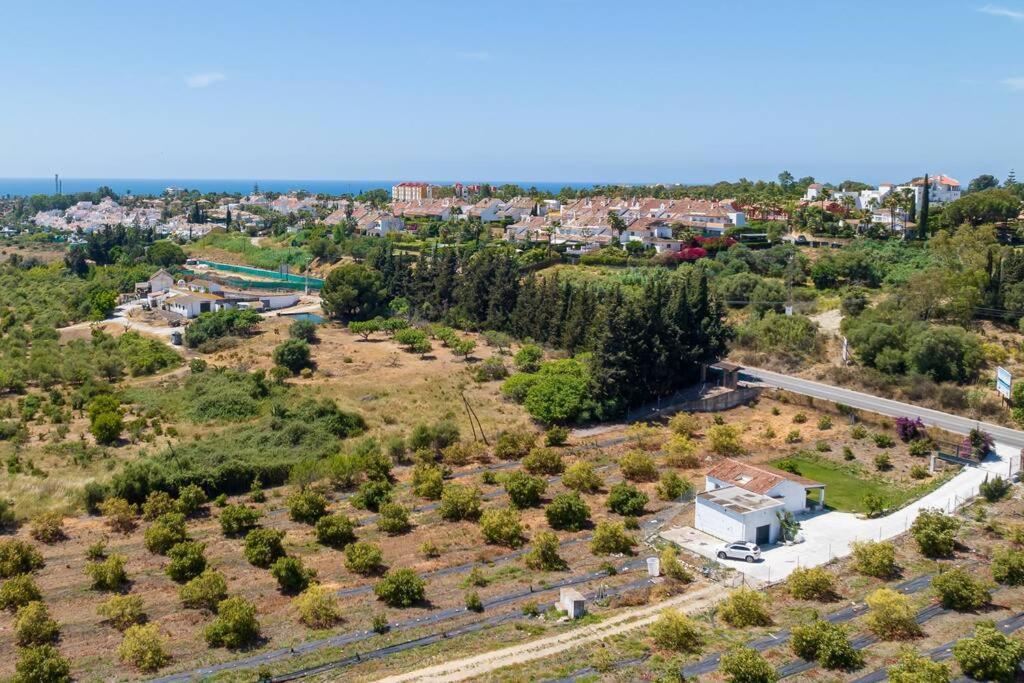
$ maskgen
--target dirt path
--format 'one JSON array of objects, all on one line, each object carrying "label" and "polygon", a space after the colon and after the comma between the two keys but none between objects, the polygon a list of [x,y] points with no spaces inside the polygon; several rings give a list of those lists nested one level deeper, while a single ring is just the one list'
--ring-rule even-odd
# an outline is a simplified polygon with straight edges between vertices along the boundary
[{"label": "dirt path", "polygon": [[674,607],[685,613],[690,614],[706,610],[727,595],[720,585],[706,585],[696,591],[682,594],[654,604],[621,613],[599,623],[568,632],[479,655],[456,660],[382,679],[383,683],[400,683],[410,681],[419,681],[439,683],[459,681],[486,675],[504,667],[514,666],[553,655],[571,649],[593,644],[614,636],[647,626],[654,622],[663,610]]}]

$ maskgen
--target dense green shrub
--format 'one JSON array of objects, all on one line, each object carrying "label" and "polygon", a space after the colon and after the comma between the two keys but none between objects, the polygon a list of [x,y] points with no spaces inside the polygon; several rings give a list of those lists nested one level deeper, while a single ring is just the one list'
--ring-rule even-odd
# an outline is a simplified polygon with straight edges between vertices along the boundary
[{"label": "dense green shrub", "polygon": [[188,518],[198,513],[208,501],[205,491],[200,487],[194,484],[189,484],[182,488],[179,492],[176,503],[177,511],[183,514]]},{"label": "dense green shrub", "polygon": [[663,473],[660,478],[657,488],[658,498],[665,501],[671,501],[680,499],[684,495],[693,491],[693,484],[687,479],[682,478],[675,472],[670,470]]},{"label": "dense green shrub", "polygon": [[377,597],[390,606],[395,607],[409,607],[423,600],[425,596],[425,582],[413,570],[406,568],[389,570],[378,582],[374,587],[374,592]]},{"label": "dense green shrub", "polygon": [[142,507],[142,515],[144,520],[149,521],[153,521],[165,514],[177,511],[174,500],[166,491],[152,491],[147,497]]},{"label": "dense green shrub", "polygon": [[308,489],[298,491],[290,496],[287,502],[290,520],[312,524],[326,514],[328,502],[323,494],[315,490]]},{"label": "dense green shrub", "polygon": [[541,447],[532,449],[528,455],[523,458],[522,463],[524,469],[531,474],[540,474],[553,475],[560,474],[564,468],[562,457],[558,452],[549,448]]},{"label": "dense green shrub", "polygon": [[122,555],[114,554],[99,562],[90,562],[86,567],[86,574],[91,578],[92,588],[97,590],[114,591],[118,590],[129,580],[125,568],[126,558]]},{"label": "dense green shrub", "polygon": [[295,599],[294,603],[299,616],[299,621],[310,628],[325,629],[335,625],[343,618],[337,601],[332,592],[318,585],[312,585],[303,592]]},{"label": "dense green shrub", "polygon": [[391,501],[393,488],[389,481],[383,480],[371,480],[362,483],[357,491],[350,499],[350,503],[355,507],[359,509],[364,509],[377,512],[382,505]]},{"label": "dense green shrub", "polygon": [[546,480],[518,471],[506,475],[504,479],[504,487],[513,506],[522,509],[538,506],[547,487]]},{"label": "dense green shrub", "polygon": [[284,532],[275,529],[259,528],[251,531],[246,535],[243,550],[245,557],[252,565],[263,568],[267,568],[277,559],[285,555],[283,544]]},{"label": "dense green shrub", "polygon": [[309,344],[305,340],[295,339],[288,339],[280,344],[273,350],[272,355],[275,364],[286,368],[294,374],[305,368],[309,368],[313,366]]},{"label": "dense green shrub", "polygon": [[133,625],[143,623],[146,618],[142,597],[134,595],[113,595],[98,607],[98,613],[115,628],[122,631]]},{"label": "dense green shrub", "polygon": [[200,575],[206,569],[205,544],[197,541],[187,541],[178,543],[170,548],[167,554],[170,560],[166,570],[169,577],[176,582],[182,583],[190,580]]},{"label": "dense green shrub", "polygon": [[939,597],[942,605],[947,608],[959,611],[972,611],[977,610],[989,603],[990,597],[987,585],[962,567],[955,567],[939,574],[932,581],[932,587]]},{"label": "dense green shrub", "polygon": [[822,668],[851,670],[863,667],[863,655],[850,644],[848,633],[844,627],[827,621],[818,620],[813,622],[797,626],[792,629],[791,648],[796,655],[807,661],[816,661]]},{"label": "dense green shrub", "polygon": [[324,516],[317,520],[315,530],[317,541],[324,545],[336,548],[342,548],[356,540],[355,523],[342,513]]},{"label": "dense green shrub", "polygon": [[589,523],[591,513],[587,504],[577,492],[557,494],[545,509],[545,515],[551,528],[564,530],[577,531],[583,528]]},{"label": "dense green shrub", "polygon": [[16,614],[14,628],[15,641],[21,647],[41,645],[55,641],[59,634],[60,629],[56,621],[52,619],[45,604],[40,601],[33,601],[19,608]]},{"label": "dense green shrub", "polygon": [[883,579],[891,578],[897,574],[898,570],[895,560],[895,550],[892,543],[886,542],[866,541],[862,542],[854,542],[852,546],[855,571],[865,575]]},{"label": "dense green shrub", "polygon": [[787,580],[787,588],[792,596],[799,599],[818,600],[829,600],[836,597],[834,576],[823,567],[814,567],[810,568],[798,568],[791,573]]},{"label": "dense green shrub", "polygon": [[771,625],[772,620],[767,609],[767,599],[765,595],[749,588],[739,588],[730,593],[727,599],[720,603],[717,610],[717,615],[730,625],[737,628],[742,628]]},{"label": "dense green shrub", "polygon": [[490,509],[484,511],[480,519],[480,525],[483,536],[487,543],[513,548],[517,548],[525,543],[525,532],[518,512],[512,508]]},{"label": "dense green shrub", "polygon": [[32,545],[19,539],[0,540],[0,578],[9,578],[19,574],[23,574],[33,572],[43,567],[44,563],[41,553]]},{"label": "dense green shrub", "polygon": [[185,330],[184,339],[185,345],[191,348],[195,348],[209,341],[230,335],[239,336],[247,334],[253,330],[261,320],[260,315],[255,311],[248,309],[225,309],[215,312],[203,313],[194,319]]},{"label": "dense green shrub", "polygon": [[775,683],[779,678],[774,666],[765,659],[758,651],[748,647],[734,647],[722,655],[719,668],[729,683]]},{"label": "dense green shrub", "polygon": [[379,547],[372,543],[364,541],[358,541],[345,546],[344,550],[345,556],[345,566],[351,571],[364,575],[376,574],[381,569],[383,556]]},{"label": "dense green shrub", "polygon": [[961,639],[953,646],[953,654],[963,673],[976,680],[1008,682],[1016,680],[1016,674],[1019,663],[1024,659],[1024,643],[1016,639],[1008,637],[998,631],[989,621],[976,626],[973,636]]},{"label": "dense green shrub", "polygon": [[536,433],[526,427],[515,428],[499,432],[494,451],[495,455],[504,460],[515,460],[526,456],[533,448],[536,442]]},{"label": "dense green shrub", "polygon": [[438,467],[424,463],[420,463],[414,466],[412,477],[412,485],[413,491],[416,495],[429,500],[439,500],[442,495],[444,484],[444,472]]},{"label": "dense green shrub", "polygon": [[179,595],[185,607],[214,611],[219,603],[227,597],[227,587],[225,579],[221,573],[212,569],[208,569],[188,582],[179,589]]},{"label": "dense green shrub", "polygon": [[312,344],[317,342],[317,327],[315,323],[310,320],[300,319],[296,319],[289,327],[289,335],[292,339],[301,340],[306,342]]},{"label": "dense green shrub", "polygon": [[18,658],[12,683],[63,683],[71,681],[70,672],[70,662],[65,658],[61,656],[59,652],[53,645],[46,644],[21,649]]},{"label": "dense green shrub", "polygon": [[1024,551],[1008,548],[1000,548],[995,551],[991,564],[993,578],[1000,584],[1015,586],[1024,584]]},{"label": "dense green shrub", "polygon": [[377,525],[378,529],[388,534],[401,534],[407,532],[411,527],[408,509],[401,505],[396,503],[385,503],[380,507]]},{"label": "dense green shrub", "polygon": [[960,526],[957,519],[937,510],[922,510],[911,526],[911,532],[920,550],[925,556],[933,558],[940,557],[946,557],[952,554],[954,546],[956,533]]},{"label": "dense green shrub", "polygon": [[601,489],[604,484],[603,480],[597,473],[592,464],[586,461],[580,461],[569,466],[566,470],[562,478],[563,485],[570,489],[583,493],[594,493]]},{"label": "dense green shrub", "polygon": [[547,571],[557,571],[566,569],[569,565],[558,555],[559,543],[558,538],[553,532],[540,532],[534,536],[531,549],[524,557],[524,563],[531,569]]},{"label": "dense green shrub", "polygon": [[217,615],[213,622],[207,626],[204,632],[204,638],[211,647],[240,648],[252,643],[260,636],[260,626],[256,616],[256,608],[254,604],[241,597],[231,597],[220,602],[217,609]]},{"label": "dense green shrub", "polygon": [[619,458],[619,468],[625,478],[631,481],[646,482],[657,480],[658,472],[656,463],[651,455],[643,451],[637,450],[631,450]]},{"label": "dense green shrub", "polygon": [[889,683],[950,683],[950,670],[948,665],[933,661],[927,656],[917,652],[912,648],[905,648],[901,653],[897,664],[887,670],[888,679]]},{"label": "dense green shrub", "polygon": [[642,515],[645,507],[649,500],[647,495],[635,487],[623,482],[613,485],[610,490],[606,503],[609,510],[621,515],[634,517]]},{"label": "dense green shrub", "polygon": [[591,540],[591,549],[594,554],[622,554],[631,555],[636,542],[625,530],[621,523],[605,522],[598,522]]},{"label": "dense green shrub", "polygon": [[446,484],[443,489],[439,511],[443,519],[450,521],[475,520],[481,515],[481,493],[478,488],[454,484]]},{"label": "dense green shrub", "polygon": [[224,507],[220,512],[219,520],[222,531],[226,536],[239,536],[244,535],[258,526],[262,514],[259,510],[243,504],[235,504]]},{"label": "dense green shrub", "polygon": [[300,558],[284,556],[274,561],[270,568],[270,573],[277,581],[282,592],[289,593],[298,593],[306,589],[316,574],[314,570],[305,568]]},{"label": "dense green shrub", "polygon": [[884,639],[899,639],[911,637],[920,634],[920,628],[916,622],[914,610],[907,596],[891,589],[885,587],[876,590],[867,596],[866,600],[869,610],[866,622],[869,629],[877,636]]},{"label": "dense green shrub", "polygon": [[997,475],[987,480],[980,485],[979,491],[984,498],[989,502],[995,502],[1002,499],[1009,491],[1011,487],[1011,482]]},{"label": "dense green shrub", "polygon": [[32,602],[41,600],[42,596],[38,587],[30,575],[26,574],[14,576],[0,584],[0,608],[13,611]]},{"label": "dense green shrub", "polygon": [[160,634],[156,624],[134,625],[126,629],[122,642],[118,648],[118,654],[121,660],[134,666],[143,671],[150,672],[156,671],[170,661],[166,641]]},{"label": "dense green shrub", "polygon": [[700,651],[704,642],[704,637],[700,629],[694,621],[685,615],[675,610],[666,609],[651,626],[650,635],[658,647],[676,652],[695,653]]},{"label": "dense green shrub", "polygon": [[170,512],[162,515],[153,522],[145,531],[145,547],[151,552],[162,555],[167,553],[171,547],[188,540],[185,517],[182,513]]}]

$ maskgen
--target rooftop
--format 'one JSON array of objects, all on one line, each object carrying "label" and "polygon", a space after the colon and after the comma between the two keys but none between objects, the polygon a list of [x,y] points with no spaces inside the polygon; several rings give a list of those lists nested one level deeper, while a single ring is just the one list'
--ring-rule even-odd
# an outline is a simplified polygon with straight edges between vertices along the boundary
[{"label": "rooftop", "polygon": [[764,494],[783,481],[789,480],[810,488],[817,488],[825,486],[813,480],[768,466],[762,465],[754,465],[730,458],[722,461],[708,471],[707,476],[742,488],[753,493]]},{"label": "rooftop", "polygon": [[729,486],[697,494],[696,498],[713,503],[730,511],[741,513],[746,513],[756,511],[783,507],[783,501],[773,498],[735,486]]}]

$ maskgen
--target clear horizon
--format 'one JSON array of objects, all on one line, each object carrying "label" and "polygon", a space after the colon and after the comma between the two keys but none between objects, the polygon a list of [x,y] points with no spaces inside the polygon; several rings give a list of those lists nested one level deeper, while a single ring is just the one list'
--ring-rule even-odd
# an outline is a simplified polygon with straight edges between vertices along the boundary
[{"label": "clear horizon", "polygon": [[966,182],[984,172],[1003,178],[1024,159],[1024,136],[1015,135],[1024,106],[1024,66],[1016,49],[1024,36],[1024,0],[970,4],[952,0],[808,4],[789,1],[769,5],[710,3],[525,2],[514,6],[454,2],[431,6],[401,0],[380,6],[309,2],[285,8],[274,1],[206,3],[185,0],[171,17],[161,7],[115,0],[104,9],[59,0],[48,12],[22,4],[8,8],[0,30],[0,51],[11,96],[0,111],[0,178],[25,178],[226,179],[556,179],[520,182],[702,183],[743,178],[771,180],[782,170],[836,184],[849,178],[877,184],[936,171]]}]

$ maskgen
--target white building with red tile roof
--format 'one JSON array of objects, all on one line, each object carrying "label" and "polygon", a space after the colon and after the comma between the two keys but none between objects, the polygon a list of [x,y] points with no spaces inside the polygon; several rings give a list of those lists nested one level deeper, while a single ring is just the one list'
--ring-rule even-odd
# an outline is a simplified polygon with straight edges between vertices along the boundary
[{"label": "white building with red tile roof", "polygon": [[819,503],[823,505],[825,485],[810,479],[765,465],[756,465],[727,457],[706,473],[706,491],[732,486],[738,486],[752,492],[768,496],[783,502],[785,510],[796,513],[807,510],[807,491],[817,491],[819,495]]}]

